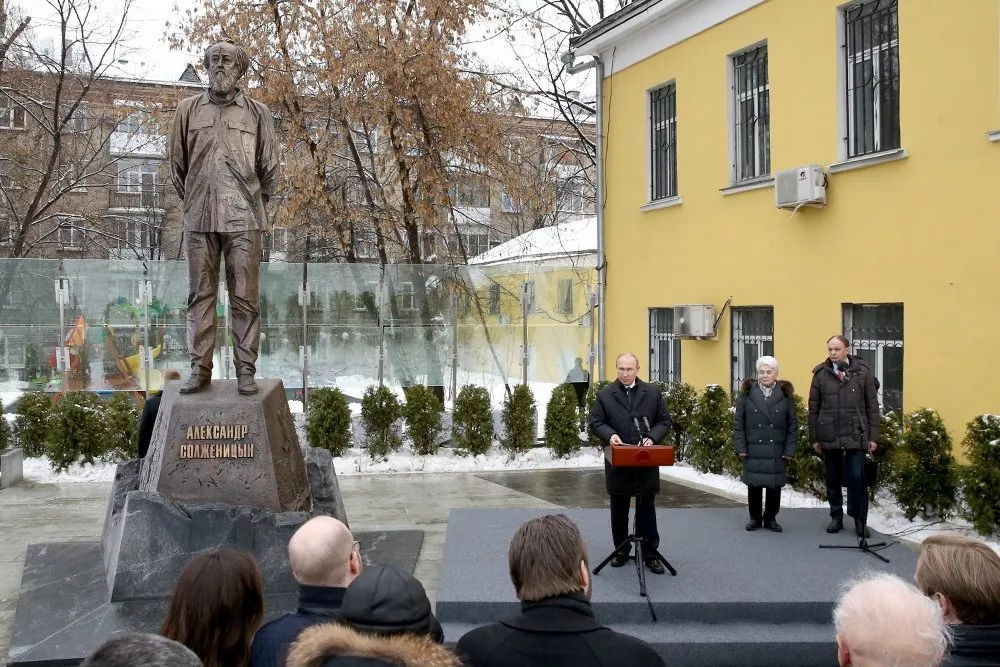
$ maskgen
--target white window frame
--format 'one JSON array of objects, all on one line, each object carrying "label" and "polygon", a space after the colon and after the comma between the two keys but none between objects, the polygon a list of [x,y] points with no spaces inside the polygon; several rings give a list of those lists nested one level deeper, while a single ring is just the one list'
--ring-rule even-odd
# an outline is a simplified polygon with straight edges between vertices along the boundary
[{"label": "white window frame", "polygon": [[400,311],[412,311],[416,310],[415,301],[415,293],[413,281],[401,281],[394,284],[394,291],[397,307]]},{"label": "white window frame", "polygon": [[82,250],[84,246],[85,236],[84,232],[80,227],[77,220],[72,218],[57,218],[57,226],[56,235],[59,246],[64,250]]},{"label": "white window frame", "polygon": [[[770,91],[769,60],[765,67],[767,82],[752,89],[737,93],[736,69],[739,58],[761,49],[765,50],[765,58],[769,57],[767,40],[763,40],[727,56],[729,135],[730,165],[730,184],[735,186],[751,181],[770,177],[771,168],[770,149]],[[768,98],[767,107],[768,111],[766,125],[755,124],[754,133],[754,145],[755,149],[753,174],[740,177],[739,168],[742,157],[741,153],[746,125],[739,116],[738,103],[752,100],[754,108],[754,116],[760,121],[762,105],[761,101],[765,92]],[[768,165],[762,165],[761,146],[765,146]]]},{"label": "white window frame", "polygon": [[8,98],[0,98],[0,130],[26,130],[27,114],[23,106],[18,104]]},{"label": "white window frame", "polygon": [[[879,83],[873,86],[873,118],[874,146],[873,151],[851,156],[850,137],[855,136],[854,94],[854,63],[872,59],[873,72],[879,71],[879,58],[883,52],[894,47],[899,50],[898,30],[895,40],[879,44],[878,49],[873,48],[862,54],[847,54],[848,41],[845,11],[864,4],[872,0],[855,0],[837,7],[838,71],[838,125],[840,133],[839,150],[839,161],[854,160],[861,160],[883,152],[901,150],[903,146],[886,148],[881,146],[881,106],[878,102]],[[898,4],[897,6],[897,26],[898,24]],[[848,59],[852,66],[848,68]]]},{"label": "white window frame", "polygon": [[[669,151],[666,166],[666,180],[669,188],[671,181],[677,181],[673,192],[668,192],[654,198],[654,193],[657,175],[654,168],[653,141],[657,132],[667,130],[672,127],[675,140],[677,136],[677,89],[676,80],[672,79],[647,89],[645,97],[646,107],[645,121],[646,134],[647,199],[650,203],[670,200],[679,198],[679,160],[676,141]],[[653,98],[655,93],[673,86],[674,104],[673,115],[666,118],[660,123],[654,123],[653,114]],[[672,171],[674,178],[670,177]]]}]

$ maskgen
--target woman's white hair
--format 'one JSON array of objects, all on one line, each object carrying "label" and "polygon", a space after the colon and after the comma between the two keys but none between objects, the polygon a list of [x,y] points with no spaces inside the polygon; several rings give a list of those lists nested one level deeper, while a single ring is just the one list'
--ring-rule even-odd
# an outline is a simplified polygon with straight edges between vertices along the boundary
[{"label": "woman's white hair", "polygon": [[763,356],[758,358],[755,365],[757,373],[759,372],[762,366],[767,366],[773,369],[777,374],[779,370],[778,362],[776,358],[772,356]]}]

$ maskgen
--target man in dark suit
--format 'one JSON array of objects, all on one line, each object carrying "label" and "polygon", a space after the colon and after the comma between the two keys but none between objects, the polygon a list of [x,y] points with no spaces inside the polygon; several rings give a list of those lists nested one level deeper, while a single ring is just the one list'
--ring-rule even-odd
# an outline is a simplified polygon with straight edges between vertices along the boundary
[{"label": "man in dark suit", "polygon": [[[612,445],[627,444],[645,446],[657,444],[665,438],[670,428],[670,416],[664,399],[657,387],[643,382],[636,377],[639,367],[636,355],[622,352],[616,360],[617,380],[604,388],[598,393],[591,417],[591,428],[604,443]],[[612,535],[616,548],[628,538],[629,509],[632,497],[636,497],[636,533],[653,550],[658,549],[659,541],[655,510],[655,496],[660,490],[659,467],[614,467],[605,459],[606,486],[610,497]],[[657,559],[645,559],[647,569],[657,574],[665,573],[664,565]],[[621,567],[632,559],[629,552],[615,556],[611,563],[612,567]]]},{"label": "man in dark suit", "polygon": [[467,667],[506,667],[510,665],[596,667],[665,667],[665,662],[650,645],[636,638],[616,632],[598,622],[590,601],[592,589],[587,550],[578,528],[567,516],[559,514],[538,517],[522,525],[512,538],[508,553],[509,572],[521,607],[519,614],[471,630],[458,640],[454,651]]}]

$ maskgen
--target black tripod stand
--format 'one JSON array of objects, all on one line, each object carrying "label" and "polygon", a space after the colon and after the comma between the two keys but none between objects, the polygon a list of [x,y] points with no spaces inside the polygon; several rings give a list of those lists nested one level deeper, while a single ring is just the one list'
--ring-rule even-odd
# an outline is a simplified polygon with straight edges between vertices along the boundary
[{"label": "black tripod stand", "polygon": [[[645,553],[643,548],[644,538],[638,536],[636,527],[639,501],[638,482],[635,486],[636,508],[636,515],[633,519],[631,532],[621,544],[597,566],[593,570],[593,574],[597,575],[611,560],[620,555],[627,556],[634,545],[635,551],[635,560],[640,596],[645,598],[653,621],[657,620],[653,604],[647,593],[644,564],[646,560],[654,560],[660,562],[672,576],[676,576],[678,571],[654,548],[646,546]],[[646,425],[645,432],[640,431],[640,443],[643,438],[649,437],[648,421],[644,417],[643,421]]]},{"label": "black tripod stand", "polygon": [[[871,555],[886,563],[890,562],[887,558],[876,552],[876,548],[884,548],[888,545],[884,542],[869,544],[866,537],[868,533],[867,520],[869,501],[868,497],[867,460],[861,460],[862,491],[859,512],[858,544],[854,546],[850,545],[820,545],[820,549],[840,549],[857,550]],[[871,456],[866,432],[862,421],[858,424],[859,432],[865,454],[865,459]],[[846,452],[841,454],[846,458]]]}]

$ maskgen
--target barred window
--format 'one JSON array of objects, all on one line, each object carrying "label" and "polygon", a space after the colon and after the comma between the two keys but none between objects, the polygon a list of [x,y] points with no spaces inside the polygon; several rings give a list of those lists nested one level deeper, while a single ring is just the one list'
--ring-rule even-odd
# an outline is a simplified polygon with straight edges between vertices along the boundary
[{"label": "barred window", "polygon": [[769,82],[767,44],[755,47],[732,57],[733,77],[732,98],[734,109],[733,181],[737,183],[770,174]]},{"label": "barred window", "polygon": [[885,412],[902,412],[903,406],[904,303],[842,304],[844,334],[852,343],[850,354],[863,358],[879,381],[879,401]]},{"label": "barred window", "polygon": [[653,201],[677,196],[676,112],[676,91],[674,82],[650,92],[651,182],[650,200]]},{"label": "barred window", "polygon": [[734,307],[731,311],[731,347],[732,367],[731,371],[732,391],[737,391],[745,379],[756,378],[756,362],[761,356],[774,355],[774,308],[770,306],[756,306],[754,307]]},{"label": "barred window", "polygon": [[654,382],[659,381],[667,383],[681,382],[681,342],[674,332],[673,324],[674,320],[674,308],[650,308],[649,313],[649,342],[650,358],[649,381]]},{"label": "barred window", "polygon": [[846,131],[847,157],[854,157],[900,148],[899,55],[897,0],[870,0],[844,8],[844,41],[846,84]]}]

